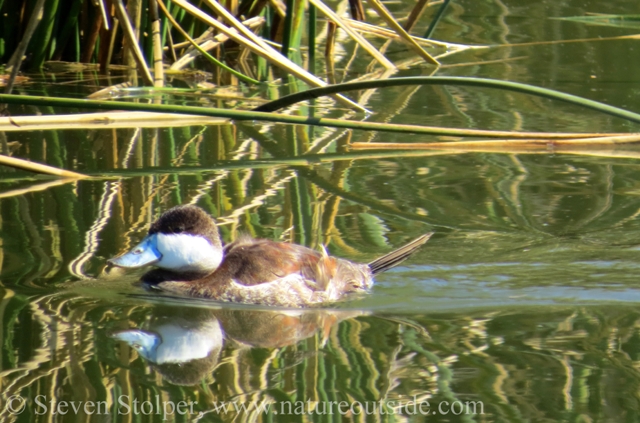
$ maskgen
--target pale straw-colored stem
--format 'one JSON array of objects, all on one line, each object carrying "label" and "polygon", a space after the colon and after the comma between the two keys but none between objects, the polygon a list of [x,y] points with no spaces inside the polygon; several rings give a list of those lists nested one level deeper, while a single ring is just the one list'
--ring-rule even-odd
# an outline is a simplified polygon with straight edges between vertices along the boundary
[{"label": "pale straw-colored stem", "polygon": [[362,47],[370,54],[381,64],[386,68],[391,69],[395,69],[395,65],[382,54],[361,35],[354,30],[330,8],[319,0],[309,0],[310,4],[312,4],[322,13],[347,33]]},{"label": "pale straw-colored stem", "polygon": [[[253,52],[261,56],[305,82],[315,87],[323,87],[327,85],[325,82],[306,71],[280,54],[254,34],[230,14],[221,12],[222,15],[230,22],[236,22],[237,29],[230,28],[200,10],[185,0],[175,0],[172,2],[204,22],[214,27],[219,31],[223,33],[233,40],[248,48]],[[340,95],[336,95],[335,98],[346,106],[362,111],[366,112],[366,109],[349,99]],[[216,3],[208,0],[207,3],[217,11]],[[219,11],[226,10],[222,7]]]},{"label": "pale straw-colored stem", "polygon": [[119,20],[121,22],[124,35],[132,51],[137,64],[141,71],[146,83],[150,85],[155,84],[138,44],[133,27],[130,20],[123,3],[122,0],[115,0],[115,10]]},{"label": "pale straw-colored stem", "polygon": [[439,62],[435,59],[420,46],[404,29],[393,17],[382,3],[378,0],[368,0],[369,4],[386,23],[396,32],[400,39],[400,40],[404,42],[426,61],[434,65],[439,66]]},{"label": "pale straw-colored stem", "polygon": [[88,178],[88,176],[82,174],[53,167],[50,166],[32,162],[27,160],[1,155],[0,156],[0,165],[8,166],[33,172],[57,176],[64,178],[68,178],[81,179]]}]

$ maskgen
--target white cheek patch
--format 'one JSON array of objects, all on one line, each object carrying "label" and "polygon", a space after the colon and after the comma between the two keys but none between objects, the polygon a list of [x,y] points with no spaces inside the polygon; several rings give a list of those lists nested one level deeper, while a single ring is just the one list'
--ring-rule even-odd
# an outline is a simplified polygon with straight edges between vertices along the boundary
[{"label": "white cheek patch", "polygon": [[179,271],[186,271],[190,270],[201,271],[213,271],[219,266],[222,260],[222,250],[211,245],[205,238],[198,236],[186,234],[167,234],[157,233],[157,250],[162,254],[162,258],[155,265],[162,268]]},{"label": "white cheek patch", "polygon": [[197,328],[187,328],[177,325],[169,324],[156,328],[162,339],[162,343],[157,348],[155,359],[155,363],[159,364],[170,363],[179,363],[207,357],[214,349],[221,348],[223,344],[223,335],[218,320],[210,322],[206,322]]}]

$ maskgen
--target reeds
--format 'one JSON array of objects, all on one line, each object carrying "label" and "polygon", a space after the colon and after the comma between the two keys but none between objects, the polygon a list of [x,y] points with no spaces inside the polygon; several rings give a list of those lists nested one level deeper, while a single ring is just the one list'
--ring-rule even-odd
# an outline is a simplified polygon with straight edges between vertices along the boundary
[{"label": "reeds", "polygon": [[[313,63],[317,57],[316,11],[341,28],[386,68],[394,70],[395,65],[359,33],[349,20],[343,19],[320,0],[290,1],[283,10],[277,2],[245,0],[238,5],[237,10],[228,10],[215,0],[207,0],[200,7],[178,0],[166,5],[160,0],[115,0],[111,3],[99,2],[88,4],[83,0],[73,0],[70,5],[40,1],[33,5],[5,2],[0,5],[0,12],[10,14],[17,5],[23,9],[17,15],[24,19],[16,24],[23,25],[28,20],[25,31],[20,32],[9,26],[0,35],[4,48],[0,53],[0,62],[13,58],[7,63],[16,73],[26,52],[30,59],[25,65],[25,69],[38,69],[48,60],[59,60],[98,63],[103,71],[113,64],[135,65],[142,76],[145,84],[160,86],[163,80],[163,65],[182,60],[187,51],[180,45],[206,34],[213,38],[207,25],[230,38],[244,50],[250,51],[312,85],[323,85],[312,73],[305,73],[295,62],[301,60],[300,52],[306,51]],[[438,63],[412,40],[380,3],[375,2],[371,4],[406,42],[431,64]],[[270,33],[263,31],[262,37],[256,37],[238,20],[240,12],[247,18],[261,17]],[[231,71],[226,57],[220,60],[213,58],[214,65]],[[282,46],[279,53],[264,41],[275,42]],[[289,59],[291,50],[297,52],[295,61]],[[353,11],[360,19],[362,6]],[[303,36],[304,27],[310,28],[307,37]],[[237,29],[230,34],[227,25]],[[249,82],[252,78],[244,76],[245,82]],[[201,26],[194,18],[206,24]],[[154,67],[154,77],[149,71]],[[218,21],[217,16],[223,17],[223,21]],[[170,52],[168,58],[163,52]]]},{"label": "reeds", "polygon": [[[581,149],[609,147],[638,142],[637,134],[617,134],[541,133],[459,129],[375,122],[300,116],[272,113],[276,110],[289,107],[302,101],[352,90],[409,85],[457,85],[508,90],[558,100],[588,108],[634,122],[640,122],[640,114],[579,97],[547,89],[516,83],[477,78],[447,77],[415,77],[411,78],[395,78],[378,81],[368,81],[349,83],[314,89],[284,97],[249,111],[156,104],[142,104],[126,102],[76,100],[63,98],[23,96],[0,94],[0,102],[12,104],[24,104],[101,109],[120,109],[141,112],[157,112],[196,115],[232,119],[236,121],[256,120],[326,127],[465,137],[510,137],[519,141],[498,141],[486,142],[412,144],[405,146],[399,144],[371,146],[362,143],[354,144],[353,148],[418,149],[435,149],[479,151],[502,149],[509,151],[516,149],[520,151],[547,149]],[[14,118],[5,118],[4,127],[14,130],[21,127]],[[126,115],[117,125],[130,125],[132,116]],[[100,116],[90,117],[88,122],[102,124]],[[105,119],[118,121],[118,114],[111,114]],[[65,126],[64,122],[53,122],[48,118],[49,123]],[[39,119],[24,119],[36,124]],[[294,148],[292,156],[300,156]],[[63,176],[64,170],[58,175]],[[0,119],[0,128],[3,123]]]}]

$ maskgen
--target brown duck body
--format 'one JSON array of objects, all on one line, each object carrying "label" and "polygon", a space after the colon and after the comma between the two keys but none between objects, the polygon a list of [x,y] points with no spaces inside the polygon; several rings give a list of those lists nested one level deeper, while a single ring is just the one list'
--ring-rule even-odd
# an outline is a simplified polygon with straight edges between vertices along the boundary
[{"label": "brown duck body", "polygon": [[[149,288],[181,295],[229,302],[287,307],[302,307],[334,302],[351,293],[365,292],[373,285],[373,276],[398,264],[425,243],[431,234],[427,234],[369,264],[360,264],[330,256],[326,253],[295,244],[250,238],[243,238],[225,246],[212,266],[199,266],[193,263],[187,266],[169,268],[165,266],[146,273],[141,280]],[[206,239],[215,248],[222,248],[216,227],[215,234],[209,226],[215,227],[214,219],[196,206],[180,206],[170,210],[151,226],[150,236],[165,234],[165,239],[174,236],[201,236],[200,233],[207,233]],[[171,262],[171,258],[164,256],[162,240],[157,245],[159,259],[154,264],[162,266],[163,261]],[[176,225],[176,221],[195,222],[192,227]],[[170,216],[171,226],[162,222],[165,215]],[[113,264],[129,267],[118,262],[121,258],[112,259]],[[176,220],[181,213],[189,214],[185,218]]]},{"label": "brown duck body", "polygon": [[348,293],[364,292],[370,288],[373,282],[372,273],[368,265],[354,263],[327,255],[305,247],[294,244],[258,239],[245,239],[228,245],[224,249],[224,259],[215,271],[206,275],[196,272],[185,274],[157,269],[145,274],[142,279],[149,287],[187,296],[239,303],[257,304],[271,306],[299,307],[336,301]]}]

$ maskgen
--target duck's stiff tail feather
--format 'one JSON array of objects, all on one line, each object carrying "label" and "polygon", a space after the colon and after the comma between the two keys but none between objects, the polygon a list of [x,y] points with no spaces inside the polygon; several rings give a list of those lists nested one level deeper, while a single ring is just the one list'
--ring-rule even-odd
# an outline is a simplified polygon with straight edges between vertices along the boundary
[{"label": "duck's stiff tail feather", "polygon": [[406,259],[418,249],[427,242],[427,241],[434,233],[427,233],[410,242],[404,246],[369,263],[368,265],[373,275],[383,272],[397,265]]}]

